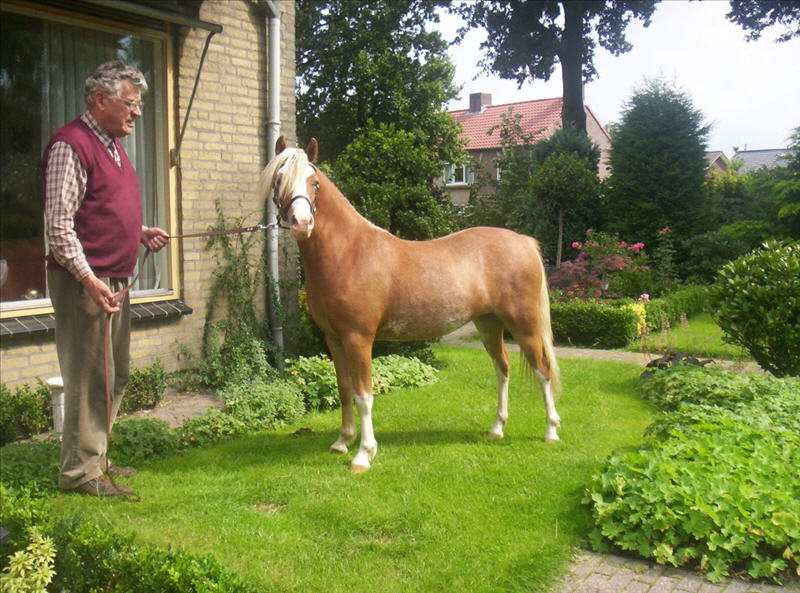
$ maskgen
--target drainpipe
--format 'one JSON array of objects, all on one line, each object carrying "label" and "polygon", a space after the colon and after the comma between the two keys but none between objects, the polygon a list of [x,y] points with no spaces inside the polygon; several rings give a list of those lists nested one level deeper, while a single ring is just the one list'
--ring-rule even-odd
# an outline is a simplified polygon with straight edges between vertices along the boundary
[{"label": "drainpipe", "polygon": [[[275,155],[275,146],[280,134],[281,123],[280,118],[280,86],[281,58],[280,54],[281,26],[280,0],[259,0],[267,16],[268,56],[267,55],[268,68],[267,78],[268,84],[267,131],[266,137],[268,163]],[[280,308],[279,273],[279,255],[278,228],[270,224],[267,233],[267,254],[269,277],[267,281],[268,307],[273,334],[273,341],[278,351],[277,367],[281,373],[284,369],[284,340],[282,324],[279,313]],[[277,221],[277,210],[272,200],[267,199],[267,218],[269,224]]]}]

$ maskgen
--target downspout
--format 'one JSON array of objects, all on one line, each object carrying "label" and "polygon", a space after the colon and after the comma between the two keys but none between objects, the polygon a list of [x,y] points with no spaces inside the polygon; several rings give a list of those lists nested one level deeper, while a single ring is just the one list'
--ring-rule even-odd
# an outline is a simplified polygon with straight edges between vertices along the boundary
[{"label": "downspout", "polygon": [[[266,137],[267,147],[267,162],[271,161],[275,155],[275,146],[280,134],[281,125],[280,114],[280,90],[281,57],[280,53],[281,25],[280,0],[259,0],[267,16],[268,48],[268,70],[267,74],[268,86],[267,131]],[[266,246],[269,276],[267,280],[268,308],[273,335],[273,341],[278,351],[277,367],[281,373],[284,369],[284,338],[280,312],[280,282],[278,229],[276,225],[269,224],[267,232],[267,242]],[[271,223],[277,220],[277,210],[272,200],[267,199],[267,221]]]}]

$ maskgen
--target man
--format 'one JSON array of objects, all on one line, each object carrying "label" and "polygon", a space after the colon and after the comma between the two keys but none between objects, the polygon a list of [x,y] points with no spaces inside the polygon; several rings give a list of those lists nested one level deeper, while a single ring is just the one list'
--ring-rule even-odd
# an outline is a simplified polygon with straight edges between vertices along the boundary
[{"label": "man", "polygon": [[[56,319],[56,346],[66,395],[59,478],[59,488],[97,496],[126,496],[133,493],[105,477],[107,446],[106,366],[103,359],[108,353],[111,399],[110,422],[115,420],[129,375],[130,305],[128,293],[117,303],[114,295],[126,287],[136,265],[140,243],[155,253],[167,244],[169,237],[163,229],[143,227],[139,179],[118,139],[131,134],[142,107],[141,97],[148,89],[142,72],[116,60],[100,65],[85,82],[84,95],[88,110],[81,116],[55,132],[43,155],[43,193],[49,250],[47,277]],[[111,475],[131,475],[135,470],[108,465]],[[110,344],[106,344],[106,317],[110,325]]]}]

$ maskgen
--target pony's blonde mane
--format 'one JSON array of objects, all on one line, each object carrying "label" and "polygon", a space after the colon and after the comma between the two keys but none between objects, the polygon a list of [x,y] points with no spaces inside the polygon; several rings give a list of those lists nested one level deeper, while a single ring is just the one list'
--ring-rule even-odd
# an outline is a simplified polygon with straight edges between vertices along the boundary
[{"label": "pony's blonde mane", "polygon": [[273,189],[274,180],[280,170],[281,174],[278,187],[274,188],[279,202],[283,200],[286,193],[291,191],[298,180],[305,177],[307,167],[309,163],[308,158],[304,150],[295,148],[286,148],[269,163],[262,172],[259,184],[259,194],[264,198],[268,197]]}]

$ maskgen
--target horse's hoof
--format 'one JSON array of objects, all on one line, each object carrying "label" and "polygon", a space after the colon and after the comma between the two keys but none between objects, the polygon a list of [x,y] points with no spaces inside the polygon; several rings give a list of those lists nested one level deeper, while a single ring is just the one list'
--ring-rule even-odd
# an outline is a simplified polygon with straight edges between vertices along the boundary
[{"label": "horse's hoof", "polygon": [[545,442],[548,443],[556,443],[560,442],[560,438],[556,435],[552,436],[546,436],[545,438]]},{"label": "horse's hoof", "polygon": [[348,446],[342,443],[336,442],[329,447],[329,453],[348,453]]},{"label": "horse's hoof", "polygon": [[503,432],[499,433],[495,432],[491,432],[489,433],[488,434],[488,438],[491,440],[500,440],[504,438]]},{"label": "horse's hoof", "polygon": [[351,473],[354,474],[360,474],[369,471],[370,467],[371,466],[357,465],[351,465]]}]

